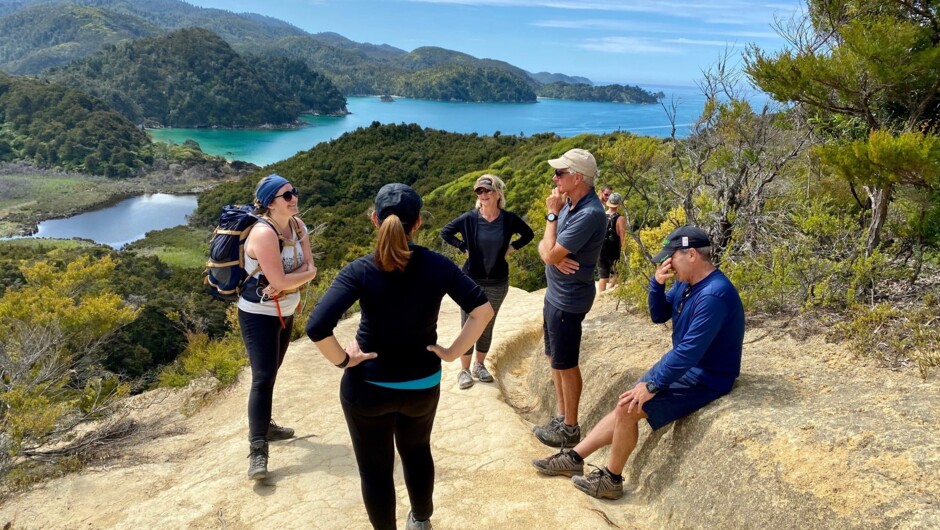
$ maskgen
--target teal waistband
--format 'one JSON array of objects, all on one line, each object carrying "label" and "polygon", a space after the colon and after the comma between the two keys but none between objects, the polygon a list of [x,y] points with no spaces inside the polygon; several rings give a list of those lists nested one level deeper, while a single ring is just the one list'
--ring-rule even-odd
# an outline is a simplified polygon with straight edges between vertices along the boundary
[{"label": "teal waistband", "polygon": [[439,371],[432,375],[424,378],[409,381],[397,382],[391,382],[365,381],[371,384],[378,386],[395,389],[425,389],[432,388],[440,384],[442,377],[442,371]]}]

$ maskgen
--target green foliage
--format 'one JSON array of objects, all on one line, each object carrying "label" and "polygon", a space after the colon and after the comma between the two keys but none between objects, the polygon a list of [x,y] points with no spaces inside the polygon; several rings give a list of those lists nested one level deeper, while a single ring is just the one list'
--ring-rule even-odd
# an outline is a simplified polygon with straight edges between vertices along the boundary
[{"label": "green foliage", "polygon": [[848,340],[853,352],[860,357],[873,358],[893,366],[902,365],[910,360],[916,365],[922,377],[926,378],[929,370],[940,366],[940,336],[936,332],[938,308],[935,297],[932,302],[916,308],[899,308],[887,303],[877,304],[873,306],[859,305],[853,307],[848,320],[838,325],[836,329]]},{"label": "green foliage", "polygon": [[201,377],[208,376],[215,378],[219,387],[226,387],[235,382],[241,368],[249,364],[244,352],[244,346],[240,337],[237,318],[237,307],[231,304],[227,319],[230,331],[221,339],[213,341],[206,333],[190,332],[186,334],[188,343],[186,349],[175,362],[162,370],[158,376],[158,386],[175,388],[187,386],[190,382]]},{"label": "green foliage", "polygon": [[147,135],[122,116],[97,99],[75,90],[36,80],[10,77],[0,73],[0,139],[4,144],[8,159],[28,160],[44,167],[57,167],[111,177],[126,177],[134,175],[153,160],[146,156],[145,147],[149,142]]},{"label": "green foliage", "polygon": [[295,122],[301,112],[334,113],[345,112],[345,99],[327,79],[312,71],[302,62],[284,58],[255,60],[259,66],[255,68],[217,35],[205,29],[185,29],[160,37],[138,40],[107,47],[98,54],[47,74],[54,80],[83,90],[102,99],[137,123],[178,127],[238,127]]},{"label": "green foliage", "polygon": [[556,82],[539,86],[536,92],[539,97],[569,100],[632,103],[656,103],[665,96],[662,92],[652,93],[637,86],[622,85],[616,84],[597,86],[586,84],[574,84],[562,82]]},{"label": "green foliage", "polygon": [[399,80],[393,86],[391,93],[406,97],[446,101],[471,102],[536,102],[536,96],[530,85],[530,81],[527,77],[497,68],[447,65],[421,70]]}]

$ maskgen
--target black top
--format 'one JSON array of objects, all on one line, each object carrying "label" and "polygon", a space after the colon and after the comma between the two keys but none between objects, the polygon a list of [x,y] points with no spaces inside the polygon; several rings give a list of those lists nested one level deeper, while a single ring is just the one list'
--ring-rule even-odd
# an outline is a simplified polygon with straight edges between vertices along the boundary
[{"label": "black top", "polygon": [[437,342],[436,326],[442,298],[448,294],[467,314],[488,301],[480,287],[457,268],[455,264],[444,256],[417,245],[411,245],[412,254],[404,272],[386,272],[379,269],[372,254],[360,258],[343,268],[312,312],[306,326],[307,335],[315,342],[331,336],[339,320],[356,301],[360,301],[361,319],[355,339],[363,352],[375,352],[379,356],[347,370],[351,376],[374,382],[403,382],[431,376],[440,370],[440,358],[425,348]]},{"label": "black top", "polygon": [[[502,223],[503,231],[503,238],[498,252],[496,261],[489,273],[487,273],[482,254],[478,251],[477,220],[480,215],[476,208],[461,215],[446,225],[441,231],[441,236],[444,241],[462,251],[468,251],[468,257],[463,266],[463,271],[475,280],[504,280],[509,278],[509,268],[505,256],[510,244],[517,250],[529,243],[535,237],[532,229],[517,215],[510,211],[502,210],[500,217],[492,222],[497,223]],[[518,234],[518,238],[510,243],[513,236]],[[456,237],[457,233],[461,235],[462,239]]]}]

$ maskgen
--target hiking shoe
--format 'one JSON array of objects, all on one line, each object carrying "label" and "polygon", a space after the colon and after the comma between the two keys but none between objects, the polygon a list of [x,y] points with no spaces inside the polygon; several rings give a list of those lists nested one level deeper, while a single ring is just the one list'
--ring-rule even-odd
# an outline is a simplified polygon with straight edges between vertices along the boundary
[{"label": "hiking shoe", "polygon": [[458,376],[458,384],[460,389],[465,389],[470,388],[474,383],[471,374],[469,370],[461,370]]},{"label": "hiking shoe", "polygon": [[412,512],[409,510],[406,526],[406,530],[432,530],[432,526],[430,520],[420,521],[415,520]]},{"label": "hiking shoe", "polygon": [[268,443],[265,441],[258,441],[250,443],[248,478],[252,480],[260,480],[267,477],[268,449]]},{"label": "hiking shoe", "polygon": [[570,477],[574,475],[582,475],[584,464],[575,462],[569,451],[563,451],[546,458],[533,460],[532,464],[540,473],[551,476],[555,476],[562,475]]},{"label": "hiking shoe", "polygon": [[486,368],[483,363],[478,362],[473,364],[471,371],[471,375],[482,382],[489,383],[493,382],[493,378]]},{"label": "hiking shoe", "polygon": [[551,430],[557,428],[557,424],[564,424],[564,416],[559,415],[552,418],[544,425],[537,425],[532,428],[532,432],[534,433],[539,430]]},{"label": "hiking shoe", "polygon": [[605,468],[592,471],[589,475],[581,476],[575,476],[571,479],[575,487],[585,493],[593,497],[600,499],[608,499],[615,500],[621,498],[623,494],[623,484],[614,482],[613,478],[610,473]]},{"label": "hiking shoe", "polygon": [[272,420],[269,425],[266,437],[267,441],[277,441],[289,439],[293,437],[295,432],[293,428],[280,426],[278,425]]},{"label": "hiking shoe", "polygon": [[548,446],[560,448],[569,447],[574,447],[581,439],[580,425],[568,426],[562,422],[560,422],[549,428],[540,428],[535,430],[535,435],[539,441]]}]

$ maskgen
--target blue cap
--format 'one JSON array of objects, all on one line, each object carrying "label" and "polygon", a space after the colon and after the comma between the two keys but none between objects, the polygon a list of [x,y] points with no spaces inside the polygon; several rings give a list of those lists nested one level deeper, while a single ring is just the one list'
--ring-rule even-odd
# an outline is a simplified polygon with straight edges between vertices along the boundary
[{"label": "blue cap", "polygon": [[671,256],[679,249],[698,248],[712,246],[707,234],[703,229],[688,225],[676,229],[672,232],[664,239],[662,250],[655,256],[652,259],[654,263],[661,263]]},{"label": "blue cap", "polygon": [[267,208],[274,199],[277,194],[278,190],[286,184],[290,184],[288,180],[276,174],[272,174],[260,180],[255,192],[255,196],[258,203],[261,207]]}]

